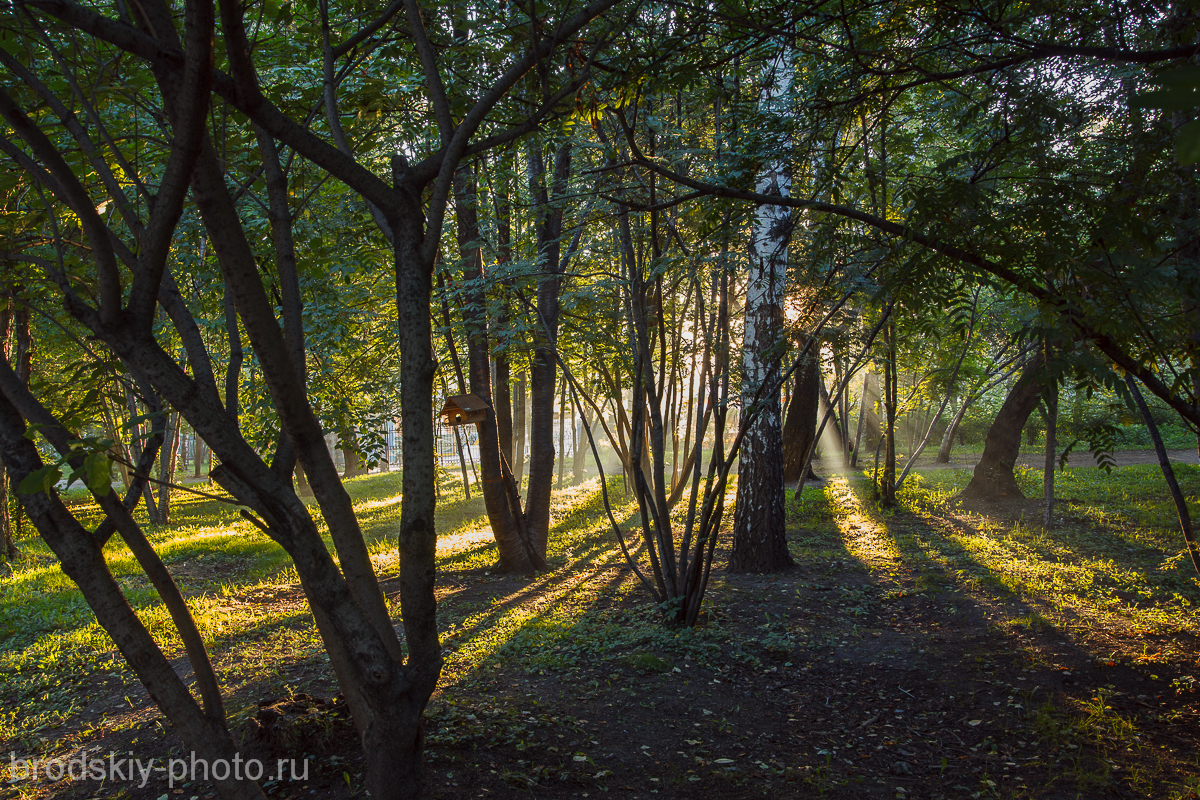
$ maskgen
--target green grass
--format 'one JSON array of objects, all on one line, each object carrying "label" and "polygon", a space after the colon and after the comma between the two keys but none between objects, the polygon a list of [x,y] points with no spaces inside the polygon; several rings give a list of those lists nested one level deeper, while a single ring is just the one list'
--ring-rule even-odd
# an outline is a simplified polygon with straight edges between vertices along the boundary
[{"label": "green grass", "polygon": [[[1045,606],[1041,611],[1073,618],[1086,617],[1125,624],[1139,630],[1200,629],[1200,583],[1188,560],[1175,509],[1157,465],[1139,465],[1113,469],[1111,475],[1094,468],[1061,470],[1056,476],[1059,524],[1047,530],[1043,525],[1036,502],[1006,521],[958,511],[952,498],[969,481],[969,470],[916,471],[899,495],[902,504],[919,515],[947,511],[969,524],[930,531],[917,528],[904,534],[904,547],[947,573],[1017,594]],[[1194,517],[1200,512],[1200,467],[1178,464],[1175,469]],[[1025,494],[1036,498],[1041,492],[1041,471],[1019,468],[1017,480]]]}]

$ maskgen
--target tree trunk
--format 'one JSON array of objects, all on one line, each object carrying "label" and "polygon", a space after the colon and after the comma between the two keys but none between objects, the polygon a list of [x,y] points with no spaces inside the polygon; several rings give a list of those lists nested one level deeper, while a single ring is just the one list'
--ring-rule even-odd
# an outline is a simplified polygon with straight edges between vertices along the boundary
[{"label": "tree trunk", "polygon": [[500,448],[497,416],[493,401],[491,386],[489,337],[487,327],[487,303],[482,253],[478,246],[477,185],[472,168],[463,166],[457,172],[455,178],[455,203],[458,226],[458,240],[465,282],[469,287],[462,310],[467,343],[468,365],[471,392],[484,401],[485,411],[484,419],[477,423],[481,478],[479,486],[499,553],[501,570],[511,572],[526,573],[545,568],[545,547],[537,548],[531,542],[523,512],[518,502],[514,481]]},{"label": "tree trunk", "polygon": [[[753,237],[744,316],[742,404],[743,414],[757,413],[746,431],[741,448],[732,548],[728,565],[731,572],[777,572],[794,565],[785,540],[785,508],[782,427],[778,379],[780,346],[783,335],[782,291],[786,275],[788,241],[790,237],[790,212],[778,206],[758,206]],[[776,58],[764,65],[767,80],[758,104],[765,109],[781,111],[790,98],[793,67],[789,49],[784,47]],[[782,160],[765,164],[756,185],[759,193],[786,196],[790,194],[790,178]]]},{"label": "tree trunk", "polygon": [[193,478],[198,479],[202,477],[201,472],[201,468],[202,462],[206,454],[206,449],[202,440],[199,435],[193,433]]},{"label": "tree trunk", "polygon": [[241,370],[244,358],[237,314],[232,297],[227,286],[224,295],[224,314],[230,354],[225,379],[225,411],[236,424],[240,424],[239,390]]},{"label": "tree trunk", "polygon": [[563,197],[566,193],[571,164],[572,145],[568,140],[556,152],[551,188],[546,186],[546,171],[539,144],[530,144],[529,150],[531,189],[537,211],[538,271],[542,274],[539,279],[536,306],[539,323],[534,326],[534,349],[530,372],[530,411],[529,481],[526,504],[526,518],[534,551],[544,557],[547,545],[555,461],[554,433],[557,367],[554,355],[559,327],[559,296],[562,282],[560,248],[563,218]]},{"label": "tree trunk", "polygon": [[506,462],[512,467],[514,454],[513,443],[513,430],[514,424],[510,383],[510,370],[506,354],[502,353],[497,355],[493,362],[494,368],[494,404],[497,421],[497,433],[500,451]]},{"label": "tree trunk", "polygon": [[308,481],[301,464],[297,463],[295,470],[295,483],[298,496],[305,498],[310,498],[314,497],[314,493]]},{"label": "tree trunk", "polygon": [[964,395],[960,405],[946,429],[942,437],[935,463],[944,464],[950,463],[950,458],[955,434],[971,403],[972,398],[968,395]]},{"label": "tree trunk", "polygon": [[[796,372],[795,387],[787,412],[782,433],[783,441],[783,479],[785,483],[793,483],[799,480],[803,464],[815,437],[818,413],[819,387],[821,379],[818,354],[810,352]],[[810,472],[809,478],[817,477]]]},{"label": "tree trunk", "polygon": [[176,464],[176,455],[179,449],[179,442],[181,423],[181,416],[176,412],[169,414],[164,448],[159,453],[158,499],[154,517],[150,521],[160,525],[170,525],[170,489],[169,483],[173,483]]},{"label": "tree trunk", "polygon": [[1039,351],[1023,370],[1020,377],[1009,393],[987,433],[984,451],[974,471],[972,479],[962,493],[963,497],[978,499],[997,500],[1004,498],[1024,498],[1016,483],[1014,471],[1020,448],[1021,432],[1029,416],[1033,411],[1042,395],[1041,372],[1045,362],[1044,352]]},{"label": "tree trunk", "polygon": [[1053,518],[1055,498],[1055,466],[1057,442],[1057,419],[1058,413],[1057,386],[1047,387],[1045,395],[1046,419],[1046,431],[1045,454],[1043,481],[1043,496],[1044,504],[1043,525],[1048,528],[1053,526]]},{"label": "tree trunk", "polygon": [[1127,373],[1125,380],[1140,414],[1151,437],[1158,461],[1177,511],[1179,521],[1190,559],[1196,572],[1200,575],[1200,550],[1197,546],[1190,514],[1185,497],[1179,485],[1158,428],[1133,377]]},{"label": "tree trunk", "polygon": [[527,385],[526,374],[523,369],[518,377],[516,397],[513,408],[513,428],[514,434],[512,470],[518,495],[520,494],[524,475],[524,471],[527,431],[526,419],[527,397]]},{"label": "tree trunk", "polygon": [[[511,371],[508,350],[502,346],[494,356],[494,402],[497,419],[497,432],[501,454],[513,473],[518,497],[520,489],[520,468],[514,461],[514,412],[511,394]],[[497,227],[497,266],[502,270],[507,268],[512,259],[511,208],[506,176],[501,173],[498,177],[498,185],[494,186],[493,196],[495,200]],[[507,330],[511,324],[507,303],[505,298],[495,321],[495,331]],[[518,435],[523,435],[521,428],[517,426]],[[506,289],[511,291],[511,286],[506,285]]]},{"label": "tree trunk", "polygon": [[577,423],[573,423],[572,430],[573,456],[572,470],[573,484],[580,484],[585,478],[585,458],[586,450],[584,429],[589,423],[586,405],[581,412],[581,416]]},{"label": "tree trunk", "polygon": [[[6,561],[17,557],[18,552],[13,535],[10,511],[10,491],[7,466],[0,461],[0,553]],[[7,360],[12,357],[10,346],[14,298],[5,295],[0,301],[3,305],[0,311],[0,351]]]},{"label": "tree trunk", "polygon": [[873,372],[868,371],[864,377],[859,417],[857,423],[854,444],[850,462],[851,468],[857,468],[860,451],[864,443],[864,434],[867,442],[872,441],[878,436],[879,427],[878,418],[874,409],[875,405],[878,401],[878,381]]},{"label": "tree trunk", "polygon": [[561,489],[564,485],[564,473],[566,460],[565,439],[566,420],[568,414],[566,401],[567,395],[565,378],[562,385],[559,407],[559,414],[558,451],[560,455],[558,461],[558,473],[556,486]]},{"label": "tree trunk", "polygon": [[896,429],[898,393],[898,367],[896,361],[897,352],[895,315],[887,323],[887,335],[885,340],[886,354],[884,374],[884,429],[883,433],[884,453],[884,463],[881,487],[881,502],[884,507],[890,507],[896,504],[895,492],[896,462]]},{"label": "tree trunk", "polygon": [[347,479],[357,477],[365,473],[363,466],[363,460],[359,451],[357,432],[352,429],[343,433],[339,438],[342,445],[343,462],[344,464],[342,478]]},{"label": "tree trunk", "polygon": [[[844,442],[842,427],[839,411],[842,405],[841,398],[842,394],[840,391],[836,404],[831,397],[823,381],[820,377],[818,381],[819,399],[819,413],[823,414],[827,412],[821,409],[828,409],[828,420],[832,427],[833,435],[838,442]],[[819,429],[815,434],[814,449],[821,448],[822,433]]]}]

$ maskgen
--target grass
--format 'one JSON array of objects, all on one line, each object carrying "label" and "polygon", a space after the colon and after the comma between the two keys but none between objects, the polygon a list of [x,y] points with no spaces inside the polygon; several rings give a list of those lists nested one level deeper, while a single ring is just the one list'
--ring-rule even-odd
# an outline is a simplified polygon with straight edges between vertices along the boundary
[{"label": "grass", "polygon": [[[1010,592],[1035,604],[1031,611],[1068,624],[1103,622],[1140,631],[1200,630],[1200,582],[1188,562],[1175,511],[1159,469],[1152,464],[1115,468],[1111,475],[1096,469],[1067,469],[1056,478],[1060,523],[1048,529],[1042,525],[1040,505],[1028,504],[1003,519],[960,508],[952,499],[970,477],[965,471],[947,470],[920,472],[902,489],[900,501],[918,515],[941,515],[936,532],[916,530],[903,534],[903,548],[928,561],[932,569]],[[1200,466],[1176,465],[1177,476],[1194,515],[1200,512]],[[1025,468],[1018,471],[1018,485],[1032,498],[1041,493],[1041,472]],[[1028,626],[1044,624],[1030,618]]]}]

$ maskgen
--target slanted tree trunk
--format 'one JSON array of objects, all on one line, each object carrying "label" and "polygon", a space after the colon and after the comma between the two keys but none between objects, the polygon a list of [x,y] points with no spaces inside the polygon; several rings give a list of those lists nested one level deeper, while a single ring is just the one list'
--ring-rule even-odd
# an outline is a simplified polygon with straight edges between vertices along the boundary
[{"label": "slanted tree trunk", "polygon": [[1182,532],[1191,562],[1196,572],[1200,575],[1200,549],[1197,545],[1192,522],[1186,499],[1179,485],[1157,425],[1132,375],[1127,374],[1125,378],[1126,384],[1151,437],[1158,461],[1170,494],[1175,505]]},{"label": "slanted tree trunk", "polygon": [[[781,207],[763,205],[758,208],[753,237],[744,317],[742,405],[743,414],[759,411],[747,430],[741,447],[732,547],[728,566],[731,572],[777,572],[794,565],[785,540],[785,509],[782,426],[778,378],[783,332],[782,295],[791,222],[789,212]],[[793,67],[789,48],[784,47],[776,58],[764,65],[764,88],[758,104],[765,110],[783,114],[790,95]],[[764,164],[756,189],[763,194],[789,196],[790,178],[783,159]]]},{"label": "slanted tree trunk", "polygon": [[307,479],[302,465],[297,463],[295,470],[295,485],[298,496],[305,498],[310,498],[314,496],[313,490]]},{"label": "slanted tree trunk", "polygon": [[[819,359],[816,353],[810,353],[796,371],[795,386],[783,427],[783,478],[785,483],[793,483],[799,480],[802,467],[815,437],[818,415],[820,374]],[[810,471],[809,479],[815,477]]]},{"label": "slanted tree trunk", "polygon": [[[141,437],[144,429],[142,423],[134,423],[130,432],[130,448],[134,464],[141,464],[144,450]],[[139,483],[145,501],[148,518],[152,521],[157,518],[156,504],[153,489],[148,480],[144,480]],[[141,415],[141,410],[136,396],[131,388],[126,387],[125,395],[128,416],[131,420]],[[146,475],[149,477],[153,462],[146,465]],[[144,427],[148,429],[153,428],[156,420],[152,420]],[[155,405],[146,410],[157,412],[159,407]],[[159,419],[157,423],[165,429],[165,424]],[[131,478],[131,482],[137,481],[136,475]],[[157,405],[157,397],[153,402]]]},{"label": "slanted tree trunk", "polygon": [[[828,409],[828,420],[832,427],[833,435],[838,442],[844,442],[842,427],[843,427],[839,411],[842,406],[840,393],[836,404],[831,397],[822,379],[818,381],[819,398],[819,413],[827,413],[821,409]],[[821,447],[822,430],[817,430],[814,445],[814,449]]]},{"label": "slanted tree trunk", "polygon": [[959,406],[943,434],[935,462],[944,464],[949,463],[955,435],[959,426],[964,418],[972,399],[969,395],[964,395]]},{"label": "slanted tree trunk", "polygon": [[244,353],[240,334],[238,316],[231,294],[226,286],[223,303],[229,350],[230,354],[225,377],[225,404],[226,412],[235,423],[240,425],[240,414],[239,397],[240,375],[244,359]]},{"label": "slanted tree trunk", "polygon": [[1044,352],[1039,351],[1023,370],[1020,377],[1010,391],[987,433],[984,451],[974,471],[972,479],[962,493],[962,497],[991,500],[1024,497],[1015,480],[1015,463],[1019,455],[1021,432],[1030,414],[1034,411],[1043,392],[1041,372],[1045,362]]}]

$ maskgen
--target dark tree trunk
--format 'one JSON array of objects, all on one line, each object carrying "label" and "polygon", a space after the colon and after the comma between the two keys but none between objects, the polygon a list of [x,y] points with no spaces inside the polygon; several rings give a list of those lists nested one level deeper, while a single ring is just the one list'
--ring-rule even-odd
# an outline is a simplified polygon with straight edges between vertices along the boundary
[{"label": "dark tree trunk", "polygon": [[176,455],[179,449],[179,440],[181,424],[181,416],[176,412],[170,414],[168,422],[164,446],[159,455],[159,479],[157,504],[154,516],[150,519],[154,524],[165,525],[170,525],[170,488],[169,483],[173,483],[176,464]]},{"label": "dark tree trunk", "polygon": [[564,473],[566,460],[565,439],[566,422],[568,414],[566,399],[567,399],[566,384],[564,379],[560,399],[558,417],[558,451],[559,455],[558,464],[557,488],[562,488],[564,484]]},{"label": "dark tree trunk", "polygon": [[239,390],[241,369],[244,359],[244,355],[239,328],[238,317],[231,294],[227,286],[224,295],[224,313],[230,354],[225,379],[225,406],[226,412],[235,424],[240,424]]},{"label": "dark tree trunk", "polygon": [[481,480],[479,485],[499,552],[500,567],[503,571],[526,573],[545,568],[545,549],[537,550],[530,540],[520,504],[514,502],[516,495],[511,473],[506,470],[499,444],[497,417],[492,399],[484,272],[479,240],[476,181],[471,167],[459,168],[455,178],[455,199],[458,224],[458,239],[465,281],[470,286],[462,310],[467,342],[468,366],[471,392],[483,400],[486,412],[483,420],[478,423]]},{"label": "dark tree trunk", "polygon": [[[215,758],[233,759],[237,748],[225,726],[223,714],[216,709],[201,709],[130,605],[110,572],[99,543],[71,514],[55,493],[38,492],[20,497],[30,518],[57,557],[64,573],[75,582],[100,623],[156,703],[171,719],[173,727],[185,746],[210,761]],[[17,481],[43,465],[34,444],[24,437],[26,425],[6,398],[0,401],[0,454]],[[258,800],[264,796],[255,782],[231,779],[216,782],[221,796],[227,800]]]},{"label": "dark tree trunk", "polygon": [[1047,388],[1045,395],[1046,417],[1046,433],[1043,487],[1044,512],[1043,517],[1044,527],[1052,527],[1055,501],[1055,466],[1057,443],[1057,418],[1058,414],[1057,387],[1052,386]]},{"label": "dark tree trunk", "polygon": [[[518,497],[520,488],[520,467],[514,460],[514,413],[511,395],[511,372],[508,350],[502,347],[494,355],[494,404],[497,421],[497,432],[501,454],[513,473]],[[502,174],[498,178],[499,184],[496,188],[495,197],[497,224],[497,266],[502,270],[507,269],[512,259],[511,226],[511,208],[509,200],[506,177]],[[511,324],[507,302],[505,298],[495,321],[495,329],[504,332]],[[518,435],[522,435],[518,426]]]},{"label": "dark tree trunk", "polygon": [[896,463],[896,429],[898,394],[898,366],[896,362],[897,351],[895,317],[888,320],[886,328],[887,333],[885,343],[887,353],[884,372],[884,429],[883,433],[884,463],[881,485],[881,502],[884,507],[894,506],[896,502],[895,491]]},{"label": "dark tree trunk", "polygon": [[203,459],[207,456],[207,449],[199,435],[193,434],[193,456],[194,460],[193,469],[193,477],[197,479],[202,477],[201,472]]},{"label": "dark tree trunk", "polygon": [[[10,491],[7,466],[0,460],[0,553],[6,561],[15,558],[18,554],[13,535],[10,511]],[[0,301],[4,305],[0,311],[0,351],[6,359],[11,357],[10,346],[14,298],[5,296]]]},{"label": "dark tree trunk", "polygon": [[295,482],[297,494],[301,497],[310,498],[314,496],[312,488],[308,482],[302,465],[297,463],[295,470]]},{"label": "dark tree trunk", "polygon": [[[816,354],[809,354],[796,372],[795,389],[789,403],[782,434],[783,460],[783,479],[785,483],[793,483],[799,480],[802,467],[815,438],[818,414],[820,374],[819,360]],[[815,478],[811,470],[807,478]]]},{"label": "dark tree trunk", "polygon": [[554,354],[559,326],[559,295],[561,287],[560,238],[562,233],[563,213],[562,201],[567,188],[571,164],[571,144],[569,140],[557,149],[552,177],[552,186],[547,186],[547,175],[539,145],[533,144],[529,149],[531,188],[537,211],[538,270],[543,276],[539,278],[536,305],[539,322],[534,328],[534,349],[530,372],[530,405],[529,481],[526,505],[526,517],[534,551],[544,558],[547,545],[555,461],[554,433],[557,365]]},{"label": "dark tree trunk", "polygon": [[516,489],[520,495],[524,471],[527,433],[526,417],[527,397],[527,386],[526,375],[523,370],[519,375],[516,386],[516,397],[513,407],[513,425],[514,439],[512,468]]},{"label": "dark tree trunk", "polygon": [[511,378],[506,353],[499,353],[494,360],[494,405],[497,422],[497,436],[501,454],[511,468],[513,464],[513,428],[514,424],[510,382]]},{"label": "dark tree trunk", "polygon": [[1023,370],[1020,377],[1011,389],[986,436],[984,452],[975,468],[972,479],[962,493],[963,497],[979,499],[996,500],[1004,498],[1024,498],[1016,483],[1014,471],[1020,448],[1021,432],[1029,416],[1034,410],[1043,393],[1041,372],[1045,362],[1044,353],[1039,351]]}]

